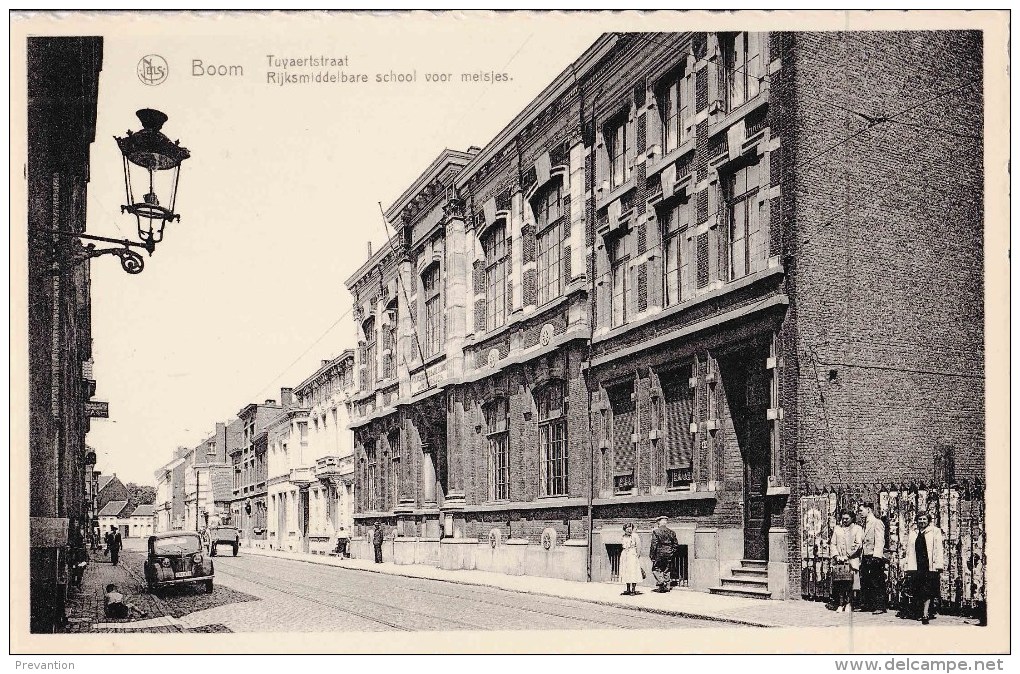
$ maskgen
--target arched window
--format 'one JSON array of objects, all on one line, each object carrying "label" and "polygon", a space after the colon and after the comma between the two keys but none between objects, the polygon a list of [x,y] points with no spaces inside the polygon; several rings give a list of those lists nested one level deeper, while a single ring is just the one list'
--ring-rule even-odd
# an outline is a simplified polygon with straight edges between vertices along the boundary
[{"label": "arched window", "polygon": [[532,200],[537,232],[536,250],[537,274],[537,304],[541,305],[559,296],[561,292],[561,272],[562,240],[569,229],[562,221],[564,213],[563,203],[566,197],[564,193],[562,179],[557,178],[544,189]]},{"label": "arched window", "polygon": [[422,283],[424,294],[424,340],[423,349],[426,357],[438,354],[440,350],[441,340],[442,317],[440,275],[440,267],[438,261],[429,266],[422,275]]},{"label": "arched window", "polygon": [[482,238],[482,244],[485,255],[486,275],[485,287],[486,299],[486,329],[490,330],[503,326],[506,320],[507,307],[506,294],[507,273],[506,268],[507,254],[505,221],[492,226]]},{"label": "arched window", "polygon": [[540,467],[541,494],[545,496],[567,495],[569,487],[568,476],[568,456],[565,387],[562,381],[555,381],[543,386],[536,394],[538,414],[540,449]]},{"label": "arched window", "polygon": [[397,351],[397,337],[398,307],[397,300],[395,299],[388,304],[386,309],[388,322],[383,331],[383,349],[384,353],[383,364],[383,378],[388,379],[396,376]]}]

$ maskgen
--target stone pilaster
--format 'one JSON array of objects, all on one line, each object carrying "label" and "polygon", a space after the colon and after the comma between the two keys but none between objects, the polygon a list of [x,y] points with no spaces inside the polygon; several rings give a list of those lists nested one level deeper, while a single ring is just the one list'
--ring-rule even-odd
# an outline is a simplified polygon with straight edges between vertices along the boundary
[{"label": "stone pilaster", "polygon": [[408,398],[411,394],[410,369],[418,358],[418,347],[416,341],[415,322],[418,318],[412,314],[416,292],[415,276],[409,259],[403,259],[398,264],[399,282],[398,287],[398,319],[397,352],[396,357],[399,387],[399,398]]},{"label": "stone pilaster", "polygon": [[585,218],[585,173],[584,146],[577,137],[577,144],[571,148],[570,153],[569,179],[568,183],[570,196],[570,232],[569,236],[571,272],[573,279],[585,274],[586,264]]},{"label": "stone pilaster", "polygon": [[523,259],[522,214],[525,207],[523,196],[520,192],[513,194],[511,211],[509,216],[508,229],[512,240],[510,253],[511,267],[511,285],[512,289],[511,306],[511,311],[518,311],[523,309]]},{"label": "stone pilaster", "polygon": [[463,373],[463,346],[466,333],[466,315],[470,307],[468,302],[469,252],[463,202],[458,199],[451,199],[444,208],[446,219],[445,258],[445,292],[447,377],[460,377]]}]

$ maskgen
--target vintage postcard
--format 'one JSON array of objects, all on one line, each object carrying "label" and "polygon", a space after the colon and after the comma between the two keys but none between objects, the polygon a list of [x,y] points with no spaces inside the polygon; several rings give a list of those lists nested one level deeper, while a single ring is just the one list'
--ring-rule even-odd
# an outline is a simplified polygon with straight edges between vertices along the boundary
[{"label": "vintage postcard", "polygon": [[14,653],[634,653],[1004,653],[1009,647],[1008,371],[1008,12],[577,12],[77,12],[11,14],[11,646]]}]

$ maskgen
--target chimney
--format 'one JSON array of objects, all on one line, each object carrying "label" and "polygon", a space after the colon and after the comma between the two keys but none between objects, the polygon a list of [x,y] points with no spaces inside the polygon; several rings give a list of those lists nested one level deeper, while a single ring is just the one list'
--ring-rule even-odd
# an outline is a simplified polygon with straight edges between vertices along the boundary
[{"label": "chimney", "polygon": [[276,405],[276,401],[273,399],[266,399],[264,402],[265,405]]},{"label": "chimney", "polygon": [[321,362],[321,366],[319,367],[324,367],[328,365],[330,362],[330,360],[328,359],[323,359]]},{"label": "chimney", "polygon": [[280,395],[281,405],[286,408],[291,406],[293,402],[292,388],[287,387],[281,388]]},{"label": "chimney", "polygon": [[367,246],[368,258],[370,259],[372,255],[372,245],[371,241],[367,241]]}]

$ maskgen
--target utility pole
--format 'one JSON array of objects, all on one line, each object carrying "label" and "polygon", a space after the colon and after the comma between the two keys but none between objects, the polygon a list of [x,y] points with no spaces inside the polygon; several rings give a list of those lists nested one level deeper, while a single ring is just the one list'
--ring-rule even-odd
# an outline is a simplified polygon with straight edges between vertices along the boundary
[{"label": "utility pole", "polygon": [[199,498],[200,494],[200,475],[199,470],[196,465],[195,469],[196,481],[196,532],[200,532],[200,508],[199,504],[200,502]]}]

